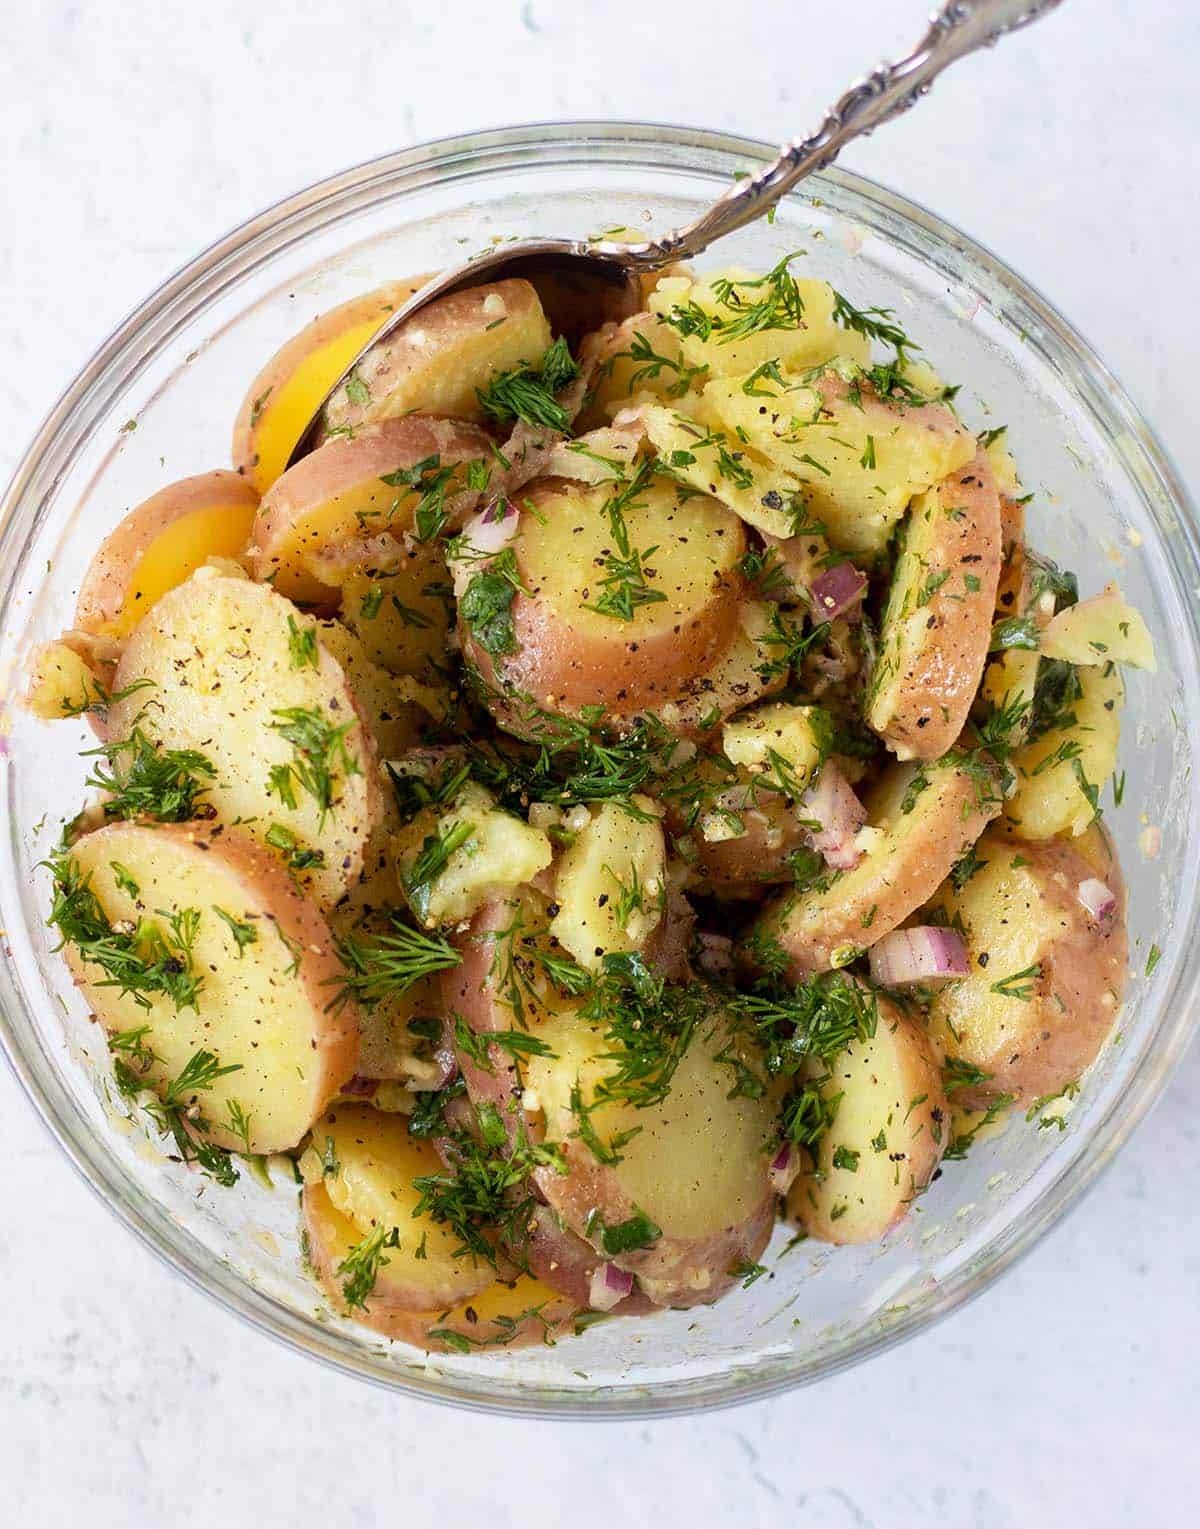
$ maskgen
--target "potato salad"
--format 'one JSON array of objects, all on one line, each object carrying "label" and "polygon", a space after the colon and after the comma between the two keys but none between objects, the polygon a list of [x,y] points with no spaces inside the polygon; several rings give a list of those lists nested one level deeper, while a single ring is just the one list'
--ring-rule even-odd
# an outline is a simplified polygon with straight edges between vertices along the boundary
[{"label": "potato salad", "polygon": [[32,655],[26,706],[41,718],[86,718],[87,797],[48,860],[47,921],[111,1052],[112,1094],[217,1195],[247,1176],[299,1188],[298,1239],[319,1301],[393,1341],[464,1355],[559,1339],[595,1322],[711,1303],[759,1279],[774,1233],[844,1246],[885,1239],[1001,1116],[1026,1130],[1058,1125],[1118,1019],[1128,959],[1123,882],[1101,808],[1122,795],[1116,764],[1125,685],[1155,662],[1147,627],[1115,584],[1085,593],[1026,536],[1027,494],[1004,429],[977,430],[894,313],[794,273],[790,256],[768,271],[670,269],[644,290],[644,311],[574,337],[554,332],[533,285],[506,279],[439,298],[364,355],[328,400],[315,450],[286,466],[309,416],[387,316],[427,279],[395,282],[335,309],[286,342],[249,386],[233,431],[233,464],[156,489],[98,547],[79,589],[74,628]]}]

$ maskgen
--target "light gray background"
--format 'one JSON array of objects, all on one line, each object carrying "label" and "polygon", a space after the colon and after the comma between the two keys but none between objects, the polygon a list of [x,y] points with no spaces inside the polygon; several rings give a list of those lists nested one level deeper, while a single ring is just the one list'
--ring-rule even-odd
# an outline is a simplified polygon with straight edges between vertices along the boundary
[{"label": "light gray background", "polygon": [[[6,1159],[0,1179],[0,1519],[36,1528],[141,1529],[176,1517],[236,1529],[327,1515],[332,1524],[486,1525],[675,1523],[900,1528],[1195,1523],[1200,1222],[1195,1217],[1200,1051],[1193,1050],[1163,1101],[1089,1201],[993,1292],[917,1342],[811,1392],[689,1422],[576,1426],[481,1420],[394,1399],[318,1369],[240,1326],[157,1264],[93,1199],[54,1148],[7,1072],[0,1068],[0,1115]],[[123,0],[109,4],[0,0],[0,408],[0,472],[6,473],[57,391],[127,309],[199,248],[263,206],[334,170],[413,141],[507,121],[590,115],[690,122],[777,139],[807,128],[843,81],[915,35],[926,0],[766,0],[732,6],[727,0],[441,0],[425,7],[400,0]],[[919,111],[848,154],[846,163],[916,198],[974,234],[1043,288],[1111,363],[1193,482],[1200,468],[1193,381],[1200,344],[1197,213],[1200,19],[1183,0],[1068,0],[1060,13],[949,76]]]}]

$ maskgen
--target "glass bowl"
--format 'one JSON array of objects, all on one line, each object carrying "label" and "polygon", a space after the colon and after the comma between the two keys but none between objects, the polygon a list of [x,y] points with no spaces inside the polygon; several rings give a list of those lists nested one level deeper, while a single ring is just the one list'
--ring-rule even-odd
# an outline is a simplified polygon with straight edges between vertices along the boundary
[{"label": "glass bowl", "polygon": [[264,359],[312,316],[388,278],[445,265],[495,240],[542,233],[585,236],[619,224],[658,229],[683,221],[774,150],[764,144],[692,130],[630,124],[567,123],[509,129],[434,143],[381,159],[324,182],[259,215],[197,258],[134,312],[73,381],[31,445],[5,497],[0,533],[6,702],[0,899],[10,958],[0,966],[0,1028],[12,1065],[55,1136],[94,1189],[157,1254],[240,1316],[318,1359],[402,1392],[478,1408],[562,1416],[656,1414],[763,1396],[837,1371],[909,1336],[984,1288],[1077,1200],[1154,1101],[1196,1022],[1199,786],[1191,767],[1200,719],[1196,606],[1200,585],[1196,516],[1155,439],[1102,363],[1047,303],[995,257],[922,209],[854,175],[832,170],[708,258],[766,268],[794,248],[857,303],[890,305],[948,380],[963,383],[959,407],[976,428],[1006,424],[1028,489],[1033,540],[1094,590],[1115,576],[1145,614],[1158,645],[1159,671],[1131,679],[1122,746],[1126,804],[1112,819],[1130,889],[1132,972],[1119,1034],[1094,1069],[1064,1133],[1015,1123],[945,1171],[903,1226],[878,1247],[838,1250],[776,1237],[766,1277],[714,1307],[599,1325],[554,1347],[430,1358],[331,1315],[300,1267],[295,1184],[278,1180],[270,1190],[249,1175],[227,1192],[170,1163],[109,1099],[104,1049],[43,924],[48,879],[38,864],[81,799],[88,734],[77,724],[39,725],[11,706],[29,648],[69,626],[80,576],[97,544],[128,508],[170,479],[227,464],[236,405]]}]

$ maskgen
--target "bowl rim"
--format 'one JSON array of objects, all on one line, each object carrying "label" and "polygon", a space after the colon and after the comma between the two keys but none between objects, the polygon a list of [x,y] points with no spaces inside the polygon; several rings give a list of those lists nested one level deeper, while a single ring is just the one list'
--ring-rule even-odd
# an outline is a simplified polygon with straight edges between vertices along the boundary
[{"label": "bowl rim", "polygon": [[[296,1352],[386,1390],[480,1413],[571,1420],[590,1418],[636,1419],[706,1411],[767,1398],[817,1381],[882,1353],[964,1306],[1034,1247],[1085,1195],[1157,1101],[1197,1028],[1196,976],[1185,982],[1185,962],[1175,962],[1159,998],[1158,1034],[1128,1089],[1096,1120],[1079,1152],[1044,1186],[1034,1207],[990,1245],[986,1262],[940,1286],[938,1306],[902,1315],[874,1335],[822,1358],[810,1370],[755,1378],[753,1368],[727,1370],[706,1392],[657,1396],[635,1388],[612,1395],[547,1393],[492,1398],[459,1388],[454,1377],[388,1375],[313,1341],[312,1324],[244,1281],[231,1288],[220,1278],[222,1265],[167,1249],[138,1206],[109,1193],[78,1144],[56,1126],[54,1102],[24,1058],[6,1013],[0,1008],[0,1049],[49,1133],[99,1200],[161,1261],[226,1310]],[[586,118],[542,120],[431,139],[362,162],[281,198],[208,245],[137,303],[102,341],[48,411],[16,465],[0,502],[0,537],[6,537],[12,515],[44,453],[136,337],[145,342],[145,326],[185,295],[194,299],[261,236],[279,234],[300,219],[406,171],[431,170],[467,155],[493,155],[485,169],[520,168],[523,151],[571,146],[582,152],[620,145],[687,150],[764,162],[774,157],[775,145],[738,135],[654,121]],[[1200,563],[1200,526],[1194,505],[1167,452],[1113,373],[1084,338],[1036,288],[987,248],[923,206],[865,176],[833,166],[813,178],[861,197],[957,250],[1028,306],[1110,411],[1128,428],[1174,511],[1193,561]],[[126,386],[165,342],[164,334],[146,348],[143,362],[121,372]],[[1187,610],[1195,636],[1197,616],[1191,602]]]}]

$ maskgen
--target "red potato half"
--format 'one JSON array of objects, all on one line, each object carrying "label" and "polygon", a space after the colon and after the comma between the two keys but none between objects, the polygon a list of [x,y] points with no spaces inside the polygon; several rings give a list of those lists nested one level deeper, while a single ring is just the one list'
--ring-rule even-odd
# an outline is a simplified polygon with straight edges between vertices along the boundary
[{"label": "red potato half", "polygon": [[746,547],[744,532],[735,516],[711,499],[683,497],[669,482],[648,485],[624,513],[630,545],[645,551],[645,587],[662,599],[637,607],[628,622],[591,608],[603,599],[610,558],[616,555],[611,528],[604,511],[613,489],[548,483],[523,494],[515,547],[521,586],[512,611],[517,652],[500,658],[502,681],[555,711],[605,703],[622,712],[651,707],[679,691],[726,648],[735,629],[744,582],[736,566]]},{"label": "red potato half", "polygon": [[913,501],[882,622],[880,651],[873,670],[865,720],[899,759],[933,760],[943,755],[959,736],[977,691],[989,650],[1001,560],[1000,501],[987,457],[983,453]]},{"label": "red potato half", "polygon": [[158,599],[184,581],[211,557],[233,559],[246,549],[259,499],[254,488],[234,472],[219,470],[183,479],[166,487],[131,511],[101,545],[82,580],[76,608],[76,627],[85,632],[125,639]]},{"label": "red potato half", "polygon": [[[373,742],[343,668],[316,638],[316,624],[267,586],[204,569],[162,598],[131,635],[115,676],[117,698],[109,712],[110,736],[125,739],[138,727],[162,748],[199,750],[216,769],[205,799],[225,823],[244,822],[255,837],[265,839],[275,825],[287,829],[303,849],[319,852],[321,861],[300,873],[323,907],[333,905],[360,876],[370,835],[382,820],[383,802]],[[280,729],[293,726],[283,712],[299,713],[324,745],[310,756]],[[326,805],[295,773],[315,759],[328,776],[329,800]],[[285,772],[295,804],[291,807],[275,783],[277,772]],[[311,648],[298,647],[297,638],[311,637]]]},{"label": "red potato half", "polygon": [[868,1243],[881,1239],[907,1216],[913,1202],[932,1179],[949,1139],[949,1112],[935,1053],[921,1027],[880,996],[875,1036],[854,1043],[830,1064],[830,1075],[822,1090],[827,1097],[840,1096],[833,1122],[816,1148],[815,1171],[803,1172],[789,1191],[786,1210],[813,1238],[840,1245]]},{"label": "red potato half", "polygon": [[[424,492],[440,494],[449,512],[464,487],[461,470],[438,488],[435,481],[444,470],[491,459],[491,439],[474,426],[451,421],[412,417],[392,420],[328,442],[283,474],[265,496],[253,528],[253,553],[256,578],[271,581],[280,593],[307,605],[335,611],[340,599],[338,587],[321,581],[318,571],[323,550],[385,532],[398,538],[412,531],[414,511]],[[416,485],[385,483],[383,477],[423,466]]]},{"label": "red potato half", "polygon": [[234,426],[232,456],[237,473],[261,495],[284,473],[288,459],[305,428],[333,384],[390,315],[431,278],[423,275],[391,283],[349,300],[310,322],[282,346],[254,379],[241,406]]},{"label": "red potato half", "polygon": [[[432,1145],[410,1136],[404,1116],[382,1113],[365,1104],[338,1104],[313,1127],[313,1152],[301,1165],[311,1181],[304,1192],[311,1243],[323,1251],[309,1256],[320,1270],[319,1258],[325,1257],[324,1279],[336,1299],[344,1300],[344,1276],[337,1273],[353,1246],[374,1235],[386,1240],[367,1310],[421,1312],[449,1307],[480,1294],[497,1276],[493,1264],[470,1254],[456,1256],[461,1240],[451,1228],[417,1211],[422,1195],[414,1181],[441,1172],[441,1162]],[[334,1166],[327,1172],[315,1156]],[[318,1236],[312,1237],[314,1220],[318,1222]]]},{"label": "red potato half", "polygon": [[[989,831],[975,846],[981,865],[959,891],[947,884],[936,905],[965,930],[971,973],[936,993],[930,1009],[931,1035],[944,1054],[975,1069],[979,1077],[955,1093],[955,1103],[978,1108],[1004,1093],[1022,1108],[1073,1085],[1097,1057],[1118,1017],[1127,973],[1128,953],[1124,883],[1111,840],[1095,825],[1079,838],[1032,843]],[[1081,885],[1101,881],[1113,897],[1113,909],[1101,918],[1088,911],[1080,897]]]},{"label": "red potato half", "polygon": [[[365,1310],[355,1309],[351,1314],[359,1323],[389,1338],[437,1353],[487,1352],[550,1342],[568,1329],[579,1308],[570,1298],[535,1279],[524,1275],[509,1282],[495,1279],[480,1292],[448,1308],[411,1311],[369,1296]],[[345,1313],[344,1280],[336,1271],[359,1239],[356,1225],[336,1209],[322,1184],[309,1185],[303,1193],[303,1220],[309,1259],[316,1275],[336,1309]],[[381,1267],[378,1284],[387,1278],[388,1265]]]},{"label": "red potato half", "polygon": [[371,350],[329,401],[323,414],[326,431],[352,429],[417,412],[432,416],[480,421],[485,415],[477,394],[497,375],[524,363],[538,363],[552,342],[550,327],[534,288],[524,280],[512,279],[455,292],[432,301]]},{"label": "red potato half", "polygon": [[[203,1048],[238,1070],[218,1078],[211,1088],[178,1101],[203,1116],[203,1135],[220,1147],[256,1153],[280,1152],[295,1146],[355,1071],[358,1051],[358,1014],[352,1002],[333,1012],[328,1001],[343,972],[328,928],[314,904],[303,896],[277,858],[241,831],[210,823],[165,825],[118,823],[97,829],[75,842],[69,853],[106,919],[118,929],[143,919],[158,927],[175,947],[168,920],[191,908],[199,915],[189,966],[201,979],[196,1008],[178,1008],[167,994],[149,995],[146,1009],[106,981],[105,972],[68,943],[64,953],[80,988],[109,1034],[149,1027],[144,1042],[156,1058],[140,1076],[159,1091]],[[249,1117],[247,1133],[234,1128],[232,1105]]]},{"label": "red potato half", "polygon": [[[698,1026],[674,1073],[666,1099],[643,1108],[616,1102],[596,1104],[595,1084],[613,1069],[604,1032],[570,1014],[550,1019],[538,1032],[551,1054],[529,1057],[525,1070],[528,1104],[543,1116],[545,1139],[559,1145],[569,1171],[564,1175],[549,1167],[536,1170],[535,1179],[546,1201],[569,1230],[636,1277],[641,1290],[657,1305],[683,1307],[715,1301],[742,1277],[736,1270],[757,1259],[769,1238],[776,1208],[768,1177],[769,1150],[776,1128],[777,1101],[769,1088],[758,1100],[730,1094],[734,1074],[717,1055],[728,1042],[739,1045],[716,1013]],[[617,1162],[603,1161],[580,1139],[575,1103],[582,1103],[597,1137],[609,1144],[621,1133],[636,1132],[620,1145]]]},{"label": "red potato half", "polygon": [[925,767],[895,765],[883,776],[867,799],[868,825],[859,835],[864,852],[856,868],[831,876],[810,890],[788,892],[769,905],[756,929],[755,940],[763,950],[780,949],[789,959],[789,973],[796,981],[809,974],[841,967],[890,931],[928,900],[1002,807],[997,772],[979,755],[967,762],[953,755]]}]

